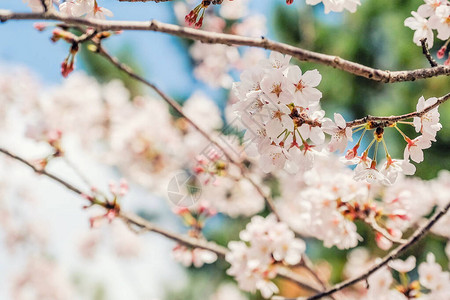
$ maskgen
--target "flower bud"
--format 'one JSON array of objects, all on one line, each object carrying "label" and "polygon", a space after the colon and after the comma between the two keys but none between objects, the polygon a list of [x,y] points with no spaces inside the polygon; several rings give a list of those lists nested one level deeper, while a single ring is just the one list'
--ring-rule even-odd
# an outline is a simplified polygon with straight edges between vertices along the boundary
[{"label": "flower bud", "polygon": [[445,45],[443,46],[439,49],[437,53],[437,57],[440,59],[444,58],[445,52],[447,48]]}]

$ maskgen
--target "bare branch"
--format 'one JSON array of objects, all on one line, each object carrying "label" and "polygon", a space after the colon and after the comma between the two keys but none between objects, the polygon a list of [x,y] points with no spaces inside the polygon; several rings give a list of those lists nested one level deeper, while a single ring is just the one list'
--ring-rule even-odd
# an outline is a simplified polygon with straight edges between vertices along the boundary
[{"label": "bare branch", "polygon": [[212,242],[209,242],[205,240],[195,238],[174,233],[158,227],[154,224],[134,214],[127,213],[122,211],[119,216],[128,224],[132,224],[146,231],[149,231],[157,233],[178,242],[178,243],[192,247],[205,249],[211,251],[215,253],[223,259],[228,251],[227,248],[218,245]]},{"label": "bare branch", "polygon": [[450,99],[450,93],[449,93],[437,99],[437,102],[427,107],[423,110],[419,112],[418,111],[410,113],[397,116],[382,117],[370,116],[370,115],[363,118],[348,122],[347,121],[346,127],[352,127],[364,124],[370,121],[384,122],[388,125],[402,120],[409,119],[415,117],[420,117]]},{"label": "bare branch", "polygon": [[36,173],[44,175],[48,177],[53,180],[58,182],[70,190],[80,195],[86,194],[79,189],[56,176],[47,172],[48,171],[38,169],[32,164],[26,160],[14,154],[3,148],[0,148],[0,153],[2,153],[16,160],[17,160],[31,168]]},{"label": "bare branch", "polygon": [[427,68],[403,71],[392,71],[376,69],[335,56],[315,52],[296,47],[283,43],[272,41],[265,38],[254,38],[246,37],[230,34],[216,33],[175,25],[163,23],[155,20],[149,21],[116,21],[93,19],[66,17],[56,12],[42,13],[15,13],[10,11],[0,10],[0,19],[3,23],[9,20],[58,20],[70,25],[83,25],[93,27],[99,31],[112,30],[137,30],[161,32],[180,37],[200,41],[205,43],[255,47],[267,49],[291,55],[301,61],[307,61],[314,62],[333,67],[355,75],[367,78],[375,81],[389,83],[408,81],[412,81],[444,75],[450,75],[450,67],[445,65]]},{"label": "bare branch", "polygon": [[429,219],[427,223],[417,229],[412,236],[408,239],[406,243],[398,247],[391,252],[386,256],[378,263],[361,275],[342,282],[338,284],[324,292],[315,295],[305,299],[304,297],[300,298],[288,298],[276,297],[276,299],[293,300],[314,300],[323,298],[331,295],[360,281],[367,279],[371,275],[378,270],[384,266],[390,261],[396,258],[402,254],[422,238],[432,227],[435,223],[447,213],[450,208],[450,202],[439,210]]},{"label": "bare branch", "polygon": [[423,53],[425,57],[426,57],[429,62],[431,66],[431,67],[435,67],[439,65],[437,63],[431,55],[429,51],[428,47],[426,43],[426,38],[420,40],[422,48]]}]

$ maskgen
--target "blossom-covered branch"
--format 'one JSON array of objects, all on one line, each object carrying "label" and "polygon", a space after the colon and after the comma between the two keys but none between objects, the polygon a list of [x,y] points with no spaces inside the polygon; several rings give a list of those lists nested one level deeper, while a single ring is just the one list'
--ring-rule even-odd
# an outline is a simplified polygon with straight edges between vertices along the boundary
[{"label": "blossom-covered branch", "polygon": [[[440,209],[429,219],[427,223],[417,229],[412,236],[408,239],[406,243],[398,247],[391,252],[380,261],[363,274],[337,284],[333,287],[325,292],[319,293],[306,299],[306,300],[314,300],[323,298],[331,295],[360,281],[367,279],[371,275],[381,268],[386,265],[392,260],[398,257],[408,250],[412,246],[422,238],[432,227],[435,223],[447,213],[450,208],[450,201],[444,207]],[[293,300],[298,299],[305,299],[305,297],[299,298],[289,298],[277,297],[273,299]]]},{"label": "blossom-covered branch", "polygon": [[[157,233],[186,246],[203,249],[210,251],[221,257],[225,257],[229,253],[228,249],[212,242],[175,233],[163,229],[135,214],[121,211],[119,211],[116,216],[129,225],[133,225],[144,231],[149,231]],[[90,201],[92,205],[99,205],[108,209],[107,204],[104,205],[88,196],[85,192],[57,176],[37,167],[25,159],[5,149],[0,147],[0,152],[7,156],[24,164],[33,170],[36,174],[41,174],[61,184],[73,192]],[[289,280],[306,290],[317,293],[320,292],[317,288],[307,283],[300,277],[298,275],[287,268],[281,267],[277,269],[275,274],[282,278]]]},{"label": "blossom-covered branch", "polygon": [[237,161],[219,144],[207,133],[203,130],[190,118],[185,114],[179,104],[175,100],[171,98],[162,91],[156,86],[142,77],[138,75],[130,68],[126,65],[122,63],[116,58],[110,55],[101,45],[102,44],[97,43],[97,52],[99,53],[107,59],[118,68],[126,73],[133,78],[150,87],[165,101],[191,124],[196,130],[216,147],[223,152],[229,161],[239,167],[241,171],[242,176],[251,183],[259,194],[263,197],[265,201],[272,213],[274,213],[278,220],[280,218],[276,208],[270,195],[267,195],[255,181],[251,177],[246,176],[246,172],[245,168],[241,163]]},{"label": "blossom-covered branch", "polygon": [[340,69],[349,73],[376,81],[381,82],[390,83],[416,80],[444,75],[450,75],[450,66],[443,66],[403,71],[392,71],[376,69],[335,56],[315,52],[296,47],[283,43],[272,41],[266,38],[251,38],[237,35],[209,32],[160,22],[155,20],[149,21],[110,21],[104,20],[67,17],[55,12],[37,13],[16,13],[5,10],[0,10],[0,21],[5,22],[9,20],[56,20],[64,22],[67,25],[83,25],[92,27],[98,30],[133,30],[154,31],[166,33],[176,36],[200,41],[204,43],[244,46],[249,46],[273,50],[285,54],[289,54],[301,61],[307,61],[314,62]]},{"label": "blossom-covered branch", "polygon": [[447,93],[445,96],[439,97],[435,103],[427,107],[422,110],[409,113],[397,116],[382,117],[372,116],[367,116],[363,118],[348,122],[346,124],[347,127],[353,127],[364,124],[371,121],[380,122],[385,122],[388,126],[388,124],[392,124],[399,121],[416,117],[421,117],[445,102],[450,99],[450,93]]}]

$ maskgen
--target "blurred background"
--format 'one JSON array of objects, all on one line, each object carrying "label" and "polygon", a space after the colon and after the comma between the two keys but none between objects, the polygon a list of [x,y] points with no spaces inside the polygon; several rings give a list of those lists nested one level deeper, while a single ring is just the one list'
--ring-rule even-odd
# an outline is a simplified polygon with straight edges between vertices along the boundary
[{"label": "blurred background", "polygon": [[[51,257],[52,266],[29,261],[29,253],[22,249],[11,255],[5,235],[0,242],[0,299],[14,299],[14,279],[25,269],[34,269],[43,274],[52,268],[58,268],[65,280],[60,286],[69,285],[74,299],[205,299],[216,293],[215,299],[232,299],[230,295],[235,292],[237,299],[259,299],[260,295],[250,295],[235,291],[232,279],[226,276],[227,263],[221,260],[198,269],[181,267],[168,255],[174,244],[154,234],[139,236],[141,252],[136,257],[124,258],[114,253],[114,230],[121,232],[127,228],[103,229],[101,247],[97,250],[94,258],[87,260],[77,253],[80,243],[88,243],[89,223],[78,198],[58,186],[41,178],[37,179],[24,168],[11,164],[0,161],[0,173],[10,178],[19,178],[22,184],[32,187],[25,197],[19,193],[7,196],[13,199],[39,199],[39,204],[25,210],[38,221],[46,223],[47,229],[42,235],[48,242],[46,255]],[[417,0],[363,0],[356,13],[324,13],[321,5],[311,7],[298,0],[288,7],[282,0],[249,0],[246,17],[261,15],[265,18],[266,37],[306,49],[334,55],[375,68],[391,70],[403,70],[427,67],[429,63],[422,54],[422,49],[412,43],[413,31],[403,25],[404,20],[424,2]],[[223,111],[230,95],[230,88],[212,86],[195,76],[193,70],[198,63],[189,53],[193,43],[160,33],[148,32],[124,32],[105,41],[106,48],[181,103],[199,89],[215,101]],[[449,92],[450,79],[444,76],[411,82],[388,84],[378,83],[321,65],[291,60],[305,70],[317,68],[323,76],[319,89],[323,92],[322,107],[330,118],[333,112],[342,113],[347,120],[358,118],[368,115],[387,116],[414,111],[419,97],[439,97]],[[60,85],[64,80],[60,74],[60,64],[69,51],[66,43],[51,43],[49,32],[38,32],[31,21],[10,21],[0,25],[0,64],[2,72],[8,72],[9,68],[20,66],[28,69],[47,87]],[[180,23],[178,1],[163,3],[134,3],[100,0],[99,4],[111,10],[116,20],[157,20],[169,23]],[[171,213],[166,201],[133,183],[125,206],[166,227],[179,231],[184,230],[181,221]],[[438,132],[436,143],[425,152],[425,160],[417,169],[416,175],[424,179],[433,179],[441,169],[449,170],[450,130],[450,104],[440,107],[442,130]],[[120,73],[102,59],[83,48],[76,61],[76,70],[84,72],[105,83],[120,78],[133,96],[149,93],[147,89]],[[315,263],[331,265],[331,282],[340,282],[348,251],[324,248],[318,241],[309,240],[307,253]],[[220,215],[212,219],[205,233],[206,237],[223,245],[235,238],[248,222],[248,218],[231,219]],[[408,254],[414,253],[422,261],[426,252],[432,250],[443,267],[448,264],[444,251],[446,239],[431,234],[411,249]],[[84,157],[77,157],[90,177],[95,179],[99,186],[107,187],[107,178],[121,177],[113,170],[100,166]],[[393,129],[385,134],[393,157],[402,157],[404,142]],[[29,11],[28,7],[19,0],[1,0],[0,8],[16,11]],[[373,245],[372,239],[366,238],[363,244],[380,256],[384,253]],[[444,42],[436,40],[431,53],[434,57]],[[228,72],[235,81],[239,79],[240,70],[236,68]],[[360,224],[360,235],[371,236],[369,229]],[[77,182],[77,177],[60,167],[69,180]],[[226,19],[225,28],[230,28],[237,19]],[[219,286],[229,298],[219,298]],[[405,132],[414,137],[414,129],[406,127]],[[286,290],[295,289],[286,283],[279,282]],[[219,7],[215,8],[207,13],[219,15]],[[124,234],[124,239],[133,243],[133,238]],[[197,3],[188,2],[188,7],[193,8]]]}]

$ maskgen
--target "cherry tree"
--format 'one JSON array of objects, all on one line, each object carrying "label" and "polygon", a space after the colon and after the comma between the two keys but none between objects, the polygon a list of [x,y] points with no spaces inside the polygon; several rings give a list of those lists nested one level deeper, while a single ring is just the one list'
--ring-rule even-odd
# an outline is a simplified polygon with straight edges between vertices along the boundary
[{"label": "cherry tree", "polygon": [[[354,116],[345,112],[324,110],[324,103],[332,101],[321,88],[323,82],[333,82],[332,68],[344,74],[382,85],[424,81],[440,77],[439,88],[449,87],[450,59],[447,47],[450,40],[450,2],[426,0],[404,18],[404,26],[410,30],[410,47],[428,67],[409,70],[383,70],[335,56],[268,39],[264,15],[246,13],[249,4],[247,0],[178,1],[174,3],[149,3],[145,5],[172,5],[177,24],[149,21],[117,21],[105,0],[24,0],[32,12],[19,12],[0,9],[1,23],[33,20],[35,29],[53,42],[67,45],[67,55],[61,62],[62,83],[50,89],[43,88],[37,79],[21,68],[0,69],[0,123],[1,133],[0,208],[4,244],[12,251],[29,245],[44,252],[48,245],[46,236],[32,220],[39,206],[30,199],[36,196],[12,170],[23,164],[40,177],[44,177],[77,195],[93,233],[82,239],[79,252],[85,257],[92,257],[96,247],[105,236],[94,228],[111,228],[113,249],[119,258],[142,255],[141,233],[153,232],[173,241],[172,259],[183,266],[208,272],[208,266],[221,264],[220,271],[234,279],[221,282],[212,294],[201,295],[205,299],[246,299],[256,294],[266,299],[447,299],[450,292],[450,274],[436,258],[438,253],[428,252],[422,262],[411,249],[429,233],[441,237],[440,247],[450,256],[450,216],[450,172],[443,168],[435,179],[423,180],[413,175],[427,164],[427,152],[439,142],[442,126],[439,110],[450,98],[450,94],[419,94],[403,101],[415,104],[415,110],[389,116],[362,115]],[[105,44],[128,31],[155,31],[189,41],[188,51],[193,63],[192,75],[207,86],[226,90],[228,99],[224,109],[220,109],[209,92],[196,91],[181,104],[154,83],[110,53]],[[11,294],[14,299],[71,299],[74,292],[70,282],[56,265],[43,257],[28,260],[25,270],[14,281]],[[185,226],[182,234],[126,207],[130,197],[130,184],[168,201],[171,211]],[[86,49],[89,57],[99,57],[128,78],[149,88],[150,92],[134,95],[122,80],[104,82],[77,71],[82,49]],[[321,10],[328,17],[329,13],[358,14],[370,0],[306,0],[305,4]],[[86,173],[86,167],[71,160],[77,150],[96,164],[115,170],[123,179],[110,182],[107,189],[99,188],[95,178]],[[349,250],[339,282],[332,282],[333,264],[322,265],[310,257],[317,247]],[[218,242],[207,233],[222,216],[230,223],[242,224],[237,234]],[[64,178],[60,170],[70,170],[77,178],[76,183]],[[23,202],[21,217],[15,218],[17,199]],[[131,6],[152,0],[118,0]],[[24,155],[17,145],[31,148],[33,155]],[[446,150],[438,160],[448,160]],[[296,288],[285,287],[288,281]]]}]

